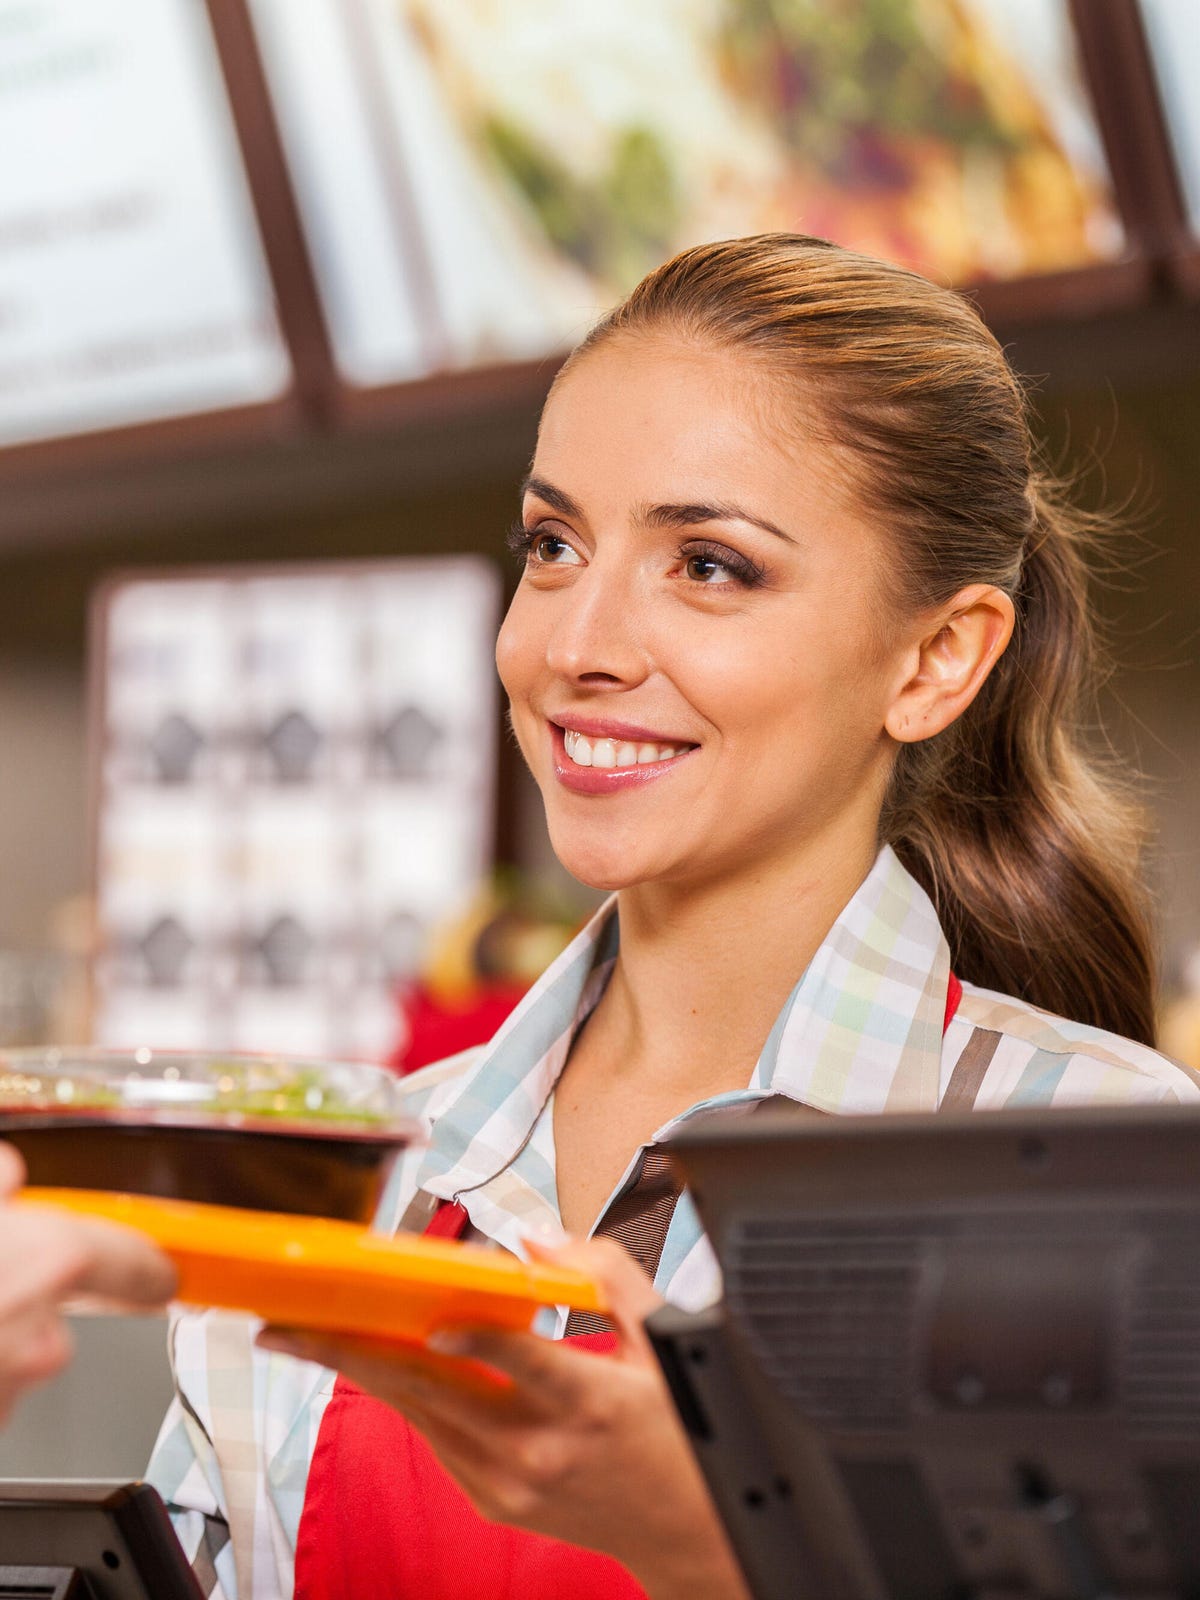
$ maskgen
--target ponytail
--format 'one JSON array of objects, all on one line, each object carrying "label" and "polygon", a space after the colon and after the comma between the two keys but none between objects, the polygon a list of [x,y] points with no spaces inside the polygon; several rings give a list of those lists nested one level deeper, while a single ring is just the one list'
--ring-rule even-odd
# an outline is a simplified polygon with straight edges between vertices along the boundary
[{"label": "ponytail", "polygon": [[739,350],[796,403],[807,437],[824,436],[841,454],[858,500],[891,542],[889,603],[918,615],[976,582],[998,586],[1013,598],[1017,621],[1012,641],[968,711],[935,739],[899,747],[880,830],[937,906],[960,978],[1024,998],[1039,1007],[1151,1044],[1153,1037],[1154,966],[1147,901],[1138,873],[1142,829],[1138,813],[1106,764],[1086,748],[1083,732],[1096,682],[1097,646],[1087,591],[1087,547],[1103,524],[1071,507],[1061,489],[1035,471],[1025,397],[997,342],[968,301],[902,268],[802,235],[770,234],[697,246],[659,267],[591,331],[570,361],[613,337],[667,326],[689,338]]},{"label": "ponytail", "polygon": [[937,739],[901,748],[882,822],[883,835],[932,899],[949,942],[954,971],[975,984],[1022,997],[1035,1005],[1152,1045],[1155,1031],[1153,942],[1148,900],[1138,868],[1144,833],[1141,812],[1098,756],[1084,747],[1079,730],[1092,708],[1099,674],[1098,646],[1087,598],[1086,552],[1094,542],[1095,522],[1071,508],[1055,485],[1034,480],[1033,529],[1014,598],[1018,615],[1013,638],[972,707]]}]

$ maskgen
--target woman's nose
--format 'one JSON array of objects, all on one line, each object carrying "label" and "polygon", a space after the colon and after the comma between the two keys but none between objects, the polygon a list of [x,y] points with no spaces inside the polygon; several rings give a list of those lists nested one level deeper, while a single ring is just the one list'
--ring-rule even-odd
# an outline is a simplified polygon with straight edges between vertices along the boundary
[{"label": "woman's nose", "polygon": [[631,684],[642,680],[650,669],[641,609],[630,587],[610,572],[601,571],[597,562],[560,596],[562,604],[547,644],[547,664],[557,676],[576,682]]}]

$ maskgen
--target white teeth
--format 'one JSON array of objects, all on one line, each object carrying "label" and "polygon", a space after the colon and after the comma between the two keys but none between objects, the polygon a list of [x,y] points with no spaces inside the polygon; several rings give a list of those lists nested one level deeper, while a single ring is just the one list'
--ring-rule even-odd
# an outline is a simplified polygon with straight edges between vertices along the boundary
[{"label": "white teeth", "polygon": [[687,746],[675,746],[600,738],[592,739],[574,730],[564,729],[564,744],[567,756],[577,766],[609,769],[624,768],[672,759],[684,751]]},{"label": "white teeth", "polygon": [[578,733],[572,730],[565,730],[564,737],[564,743],[567,754],[574,764],[589,768],[592,764],[592,750],[590,741]]}]

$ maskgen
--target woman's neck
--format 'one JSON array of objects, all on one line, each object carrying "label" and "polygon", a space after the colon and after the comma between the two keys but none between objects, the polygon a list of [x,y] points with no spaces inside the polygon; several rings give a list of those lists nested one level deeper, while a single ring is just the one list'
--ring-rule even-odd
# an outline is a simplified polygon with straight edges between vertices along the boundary
[{"label": "woman's neck", "polygon": [[554,1132],[558,1202],[564,1226],[577,1234],[589,1231],[637,1147],[696,1103],[747,1086],[763,1044],[782,1005],[841,910],[871,868],[874,841],[856,850],[844,840],[823,865],[815,853],[802,870],[796,860],[704,887],[644,885],[620,892],[621,943],[617,963],[604,993],[573,1046],[555,1091]]},{"label": "woman's neck", "polygon": [[619,892],[621,955],[589,1030],[603,1031],[610,1072],[641,1077],[649,1071],[665,1090],[695,1088],[695,1098],[744,1085],[777,1014],[837,917],[869,871],[877,853],[873,838],[853,847],[811,853],[808,859],[734,880],[687,887],[657,884],[641,885]]}]

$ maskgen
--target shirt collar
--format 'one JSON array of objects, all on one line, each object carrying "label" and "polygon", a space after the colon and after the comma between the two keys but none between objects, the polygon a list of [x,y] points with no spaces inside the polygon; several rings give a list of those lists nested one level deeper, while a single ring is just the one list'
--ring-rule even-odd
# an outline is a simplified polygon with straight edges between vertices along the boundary
[{"label": "shirt collar", "polygon": [[[943,1023],[950,967],[948,947],[930,899],[887,846],[822,943],[777,1017],[759,1058],[745,1097],[781,1094],[828,1113],[934,1109],[938,1099]],[[619,933],[614,895],[546,971],[470,1067],[429,1105],[433,1131],[416,1178],[419,1187],[444,1200],[477,1189],[508,1167],[528,1141],[567,1058],[573,1038],[601,994],[616,957]]]}]

